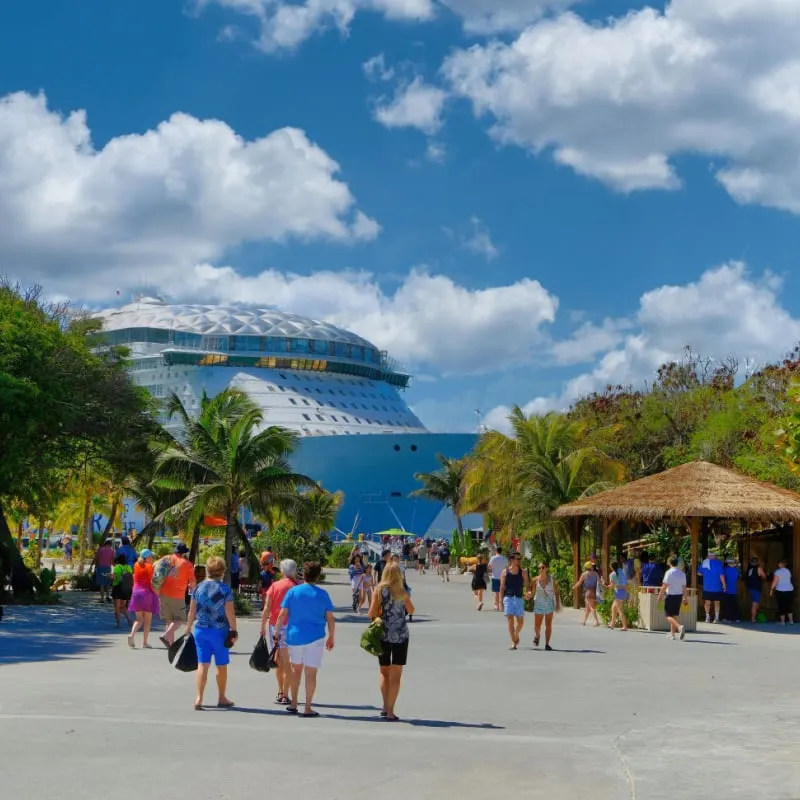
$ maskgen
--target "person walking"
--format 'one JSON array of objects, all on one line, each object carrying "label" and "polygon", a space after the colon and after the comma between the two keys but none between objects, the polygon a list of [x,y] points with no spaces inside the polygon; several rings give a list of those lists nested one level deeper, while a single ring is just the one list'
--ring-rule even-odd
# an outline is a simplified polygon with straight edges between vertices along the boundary
[{"label": "person walking", "polygon": [[438,552],[439,560],[439,572],[443,582],[450,582],[450,568],[451,554],[449,542],[444,541],[441,545]]},{"label": "person walking", "polygon": [[503,606],[508,626],[509,635],[512,643],[510,650],[517,650],[519,645],[521,631],[524,624],[525,606],[524,608],[525,599],[530,597],[530,583],[527,571],[522,568],[520,553],[511,553],[508,568],[502,572],[500,592],[503,598]]},{"label": "person walking", "polygon": [[739,618],[738,585],[740,574],[735,558],[727,558],[725,562],[724,572],[726,588],[722,603],[722,618],[724,622],[737,622]]},{"label": "person walking", "polygon": [[394,711],[401,684],[403,670],[406,665],[410,638],[406,615],[413,615],[414,607],[409,594],[405,587],[401,570],[397,564],[391,564],[384,570],[383,577],[372,598],[369,610],[370,620],[381,619],[383,628],[382,651],[379,657],[380,685],[383,707],[380,716],[391,722],[400,721]]},{"label": "person walking", "polygon": [[774,574],[770,592],[771,596],[775,596],[778,606],[780,624],[786,625],[788,619],[788,624],[794,624],[793,615],[793,606],[794,590],[791,573],[787,566],[786,560],[782,559],[778,562],[778,566]]},{"label": "person walking", "polygon": [[140,628],[143,630],[143,648],[151,649],[148,641],[151,628],[153,615],[158,614],[160,607],[159,599],[152,586],[154,554],[150,549],[143,549],[133,569],[133,588],[128,610],[135,613],[135,619],[128,640],[128,646],[135,649],[135,635]]},{"label": "person walking", "polygon": [[420,543],[417,549],[417,562],[418,572],[424,575],[426,571],[428,554],[428,548],[424,538]]},{"label": "person walking", "polygon": [[548,565],[542,562],[539,566],[539,573],[533,582],[534,610],[534,637],[533,641],[534,647],[539,647],[542,621],[545,625],[545,651],[552,651],[551,643],[553,616],[556,611],[560,611],[560,599],[558,585],[550,574]]},{"label": "person walking", "polygon": [[290,559],[285,559],[280,562],[281,579],[272,583],[265,594],[261,622],[260,637],[269,637],[269,641],[274,643],[278,649],[276,654],[277,664],[275,672],[278,688],[275,704],[284,705],[290,705],[291,670],[286,639],[286,628],[284,627],[276,640],[276,631],[278,619],[280,615],[282,603],[287,593],[294,587],[298,585],[297,574],[297,565],[295,561]]},{"label": "person walking", "polygon": [[573,591],[583,586],[584,602],[585,606],[584,617],[581,625],[585,626],[590,616],[593,615],[595,623],[595,627],[599,627],[600,623],[596,609],[599,580],[596,564],[591,561],[587,561],[584,565],[584,570],[577,581],[572,588]]},{"label": "person walking", "polygon": [[663,582],[658,595],[658,603],[664,598],[665,606],[665,613],[670,629],[667,636],[674,641],[677,635],[682,641],[685,637],[685,628],[680,622],[679,618],[681,606],[687,604],[687,582],[686,575],[678,566],[678,558],[674,556],[669,559],[669,568],[664,575]]},{"label": "person walking", "polygon": [[392,559],[392,553],[390,549],[384,549],[381,554],[381,556],[375,564],[375,574],[377,583],[380,583],[382,579],[382,574],[387,565]]},{"label": "person walking", "polygon": [[483,605],[483,595],[487,588],[486,578],[488,567],[484,554],[478,554],[471,585],[473,593],[475,597],[478,611],[482,611]]},{"label": "person walking", "polygon": [[360,586],[361,578],[365,571],[360,553],[354,552],[351,556],[348,571],[351,586],[352,598],[352,609],[354,613],[358,611],[360,596]]},{"label": "person walking", "polygon": [[[334,606],[328,593],[317,585],[322,572],[321,565],[312,562],[304,571],[305,583],[289,589],[282,602],[282,609],[276,625],[273,641],[279,642],[283,628],[287,627],[286,639],[291,667],[291,703],[285,708],[289,713],[298,714],[298,703],[299,687],[305,673],[305,707],[302,717],[319,717],[318,713],[311,707],[316,689],[318,672],[321,667],[324,650],[333,651],[335,644],[335,619],[333,613]],[[328,632],[327,641],[325,637],[326,624]]]},{"label": "person walking", "polygon": [[128,625],[131,625],[131,620],[128,614],[128,604],[131,598],[133,587],[133,570],[128,564],[124,553],[116,556],[111,576],[112,586],[111,591],[116,627],[120,628],[120,618],[123,614]]},{"label": "person walking", "polygon": [[745,586],[751,599],[751,623],[756,624],[764,582],[766,579],[766,574],[757,557],[751,557],[745,575]]},{"label": "person walking", "polygon": [[359,582],[359,606],[358,611],[359,615],[364,611],[368,611],[373,598],[374,582],[373,570],[372,565],[366,564],[364,571]]},{"label": "person walking", "polygon": [[703,579],[703,595],[705,611],[705,622],[720,623],[721,603],[726,590],[726,585],[724,571],[724,566],[720,560],[716,551],[709,551],[708,556],[702,563],[699,573]]},{"label": "person walking", "polygon": [[100,593],[100,602],[111,602],[110,592],[111,586],[111,574],[115,556],[114,550],[110,539],[105,539],[98,549],[95,557],[96,571],[96,581],[98,585]]},{"label": "person walking", "polygon": [[121,554],[125,556],[126,562],[129,566],[133,567],[137,561],[138,557],[136,549],[131,545],[130,540],[127,536],[122,536],[120,546],[117,552],[117,556]]},{"label": "person walking", "polygon": [[187,621],[187,630],[193,634],[197,650],[198,664],[194,710],[203,711],[203,700],[212,658],[215,662],[218,693],[217,708],[231,708],[235,704],[227,697],[228,666],[230,662],[229,649],[238,638],[233,591],[224,581],[226,566],[223,558],[211,557],[206,564],[206,579],[197,586],[193,593]]},{"label": "person walking", "polygon": [[501,580],[503,572],[508,568],[509,562],[508,558],[504,555],[502,547],[498,546],[495,554],[489,561],[488,566],[491,579],[491,587],[494,597],[494,609],[497,611],[503,611],[503,600],[501,592]]},{"label": "person walking", "polygon": [[625,612],[624,605],[628,598],[628,577],[625,567],[616,561],[611,563],[611,572],[609,579],[608,588],[613,591],[613,597],[611,609],[611,617],[608,628],[614,630],[618,619],[621,623],[623,632],[628,630],[628,624]]},{"label": "person walking", "polygon": [[175,547],[175,553],[169,556],[169,571],[159,590],[160,608],[160,616],[167,626],[164,634],[160,637],[160,641],[167,647],[173,644],[178,630],[187,620],[186,598],[187,590],[193,589],[196,585],[194,566],[188,557],[189,549],[185,543],[179,542]]}]

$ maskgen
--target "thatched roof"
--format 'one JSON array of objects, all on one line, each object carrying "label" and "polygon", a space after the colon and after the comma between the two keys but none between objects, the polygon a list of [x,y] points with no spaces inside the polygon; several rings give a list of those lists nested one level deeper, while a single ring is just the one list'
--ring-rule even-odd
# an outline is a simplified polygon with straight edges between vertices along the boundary
[{"label": "thatched roof", "polygon": [[691,517],[721,518],[776,522],[800,521],[800,494],[762,482],[708,462],[696,461],[575,501],[556,510],[555,517],[591,516],[617,520],[646,521],[673,520]]}]

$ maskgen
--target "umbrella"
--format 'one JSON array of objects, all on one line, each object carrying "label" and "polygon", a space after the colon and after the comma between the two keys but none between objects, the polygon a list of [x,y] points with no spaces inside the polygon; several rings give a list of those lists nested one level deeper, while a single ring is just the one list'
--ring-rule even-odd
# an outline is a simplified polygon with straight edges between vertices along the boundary
[{"label": "umbrella", "polygon": [[391,529],[376,533],[373,535],[380,537],[390,536],[391,537],[395,536],[398,537],[412,537],[417,538],[417,534],[399,529]]}]

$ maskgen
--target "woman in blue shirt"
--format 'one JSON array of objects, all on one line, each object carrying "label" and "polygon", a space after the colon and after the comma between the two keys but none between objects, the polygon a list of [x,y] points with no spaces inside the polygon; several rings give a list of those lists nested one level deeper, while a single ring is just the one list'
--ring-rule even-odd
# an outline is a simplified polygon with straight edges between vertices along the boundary
[{"label": "woman in blue shirt", "polygon": [[[281,642],[281,629],[286,626],[286,639],[291,667],[291,704],[285,708],[291,714],[298,714],[298,698],[300,682],[305,671],[305,708],[302,717],[318,717],[318,713],[312,709],[313,697],[316,689],[317,673],[321,666],[324,650],[334,650],[335,619],[333,613],[333,604],[328,593],[317,585],[323,569],[317,564],[309,564],[304,571],[305,582],[289,590],[281,603],[282,610],[274,631],[275,643]],[[328,632],[327,641],[325,637],[326,624]]]},{"label": "woman in blue shirt", "polygon": [[194,589],[187,621],[187,630],[193,633],[198,655],[198,669],[196,679],[197,694],[194,706],[195,710],[203,710],[203,697],[212,658],[215,662],[217,675],[218,699],[217,708],[230,708],[235,704],[226,696],[227,678],[227,669],[230,659],[229,648],[238,637],[232,589],[223,580],[226,568],[224,560],[218,557],[210,557],[206,564],[207,578]]}]

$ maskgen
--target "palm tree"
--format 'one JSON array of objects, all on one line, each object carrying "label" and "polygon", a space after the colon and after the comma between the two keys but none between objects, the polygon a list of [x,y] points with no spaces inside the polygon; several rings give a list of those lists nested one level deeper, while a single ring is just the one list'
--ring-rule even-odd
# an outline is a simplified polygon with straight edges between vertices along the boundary
[{"label": "palm tree", "polygon": [[317,488],[298,495],[298,503],[292,511],[293,525],[300,533],[309,535],[316,538],[329,533],[334,529],[336,516],[345,498],[341,492],[331,493]]},{"label": "palm tree", "polygon": [[464,533],[461,517],[462,497],[462,484],[465,472],[465,461],[457,459],[449,458],[438,453],[437,458],[442,466],[439,470],[428,473],[415,473],[415,479],[423,484],[422,488],[411,492],[411,496],[424,498],[442,503],[453,511],[455,516],[460,540],[463,541]]},{"label": "palm tree", "polygon": [[585,445],[585,427],[582,422],[571,421],[561,414],[551,413],[543,416],[527,415],[516,406],[508,417],[512,428],[511,437],[494,430],[483,434],[468,462],[464,478],[464,508],[468,511],[486,510],[491,514],[501,534],[507,537],[520,530],[530,536],[539,536],[546,550],[553,556],[557,555],[557,537],[566,531],[563,521],[553,518],[553,512],[561,505],[608,488],[623,477],[623,467],[597,448]]},{"label": "palm tree", "polygon": [[293,472],[287,459],[296,447],[297,435],[283,427],[271,426],[259,431],[263,422],[263,412],[246,394],[238,390],[228,389],[211,398],[203,393],[198,418],[192,418],[175,393],[167,400],[168,417],[177,417],[181,431],[170,443],[160,446],[157,455],[153,484],[163,489],[186,492],[185,497],[161,515],[162,520],[169,515],[185,521],[188,528],[194,528],[205,514],[225,518],[225,556],[228,575],[230,571],[231,552],[236,540],[240,539],[249,552],[249,545],[238,518],[240,509],[245,506],[257,513],[273,508],[291,507],[296,503],[298,489],[304,487],[316,488],[317,484],[310,478]]}]

